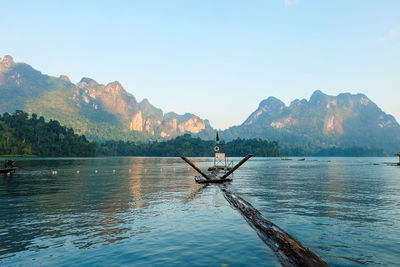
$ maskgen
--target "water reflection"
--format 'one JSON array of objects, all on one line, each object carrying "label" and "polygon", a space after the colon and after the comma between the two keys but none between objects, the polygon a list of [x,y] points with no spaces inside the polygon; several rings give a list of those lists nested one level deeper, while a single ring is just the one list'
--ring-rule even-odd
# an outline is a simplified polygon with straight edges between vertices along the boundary
[{"label": "water reflection", "polygon": [[[51,159],[27,161],[23,164],[33,170],[32,172],[22,172],[12,177],[3,177],[1,187],[1,225],[6,226],[1,228],[1,254],[20,251],[35,247],[40,247],[33,242],[36,238],[45,239],[57,239],[64,236],[74,237],[72,243],[80,248],[86,248],[98,244],[106,245],[121,241],[128,237],[127,232],[132,232],[136,235],[151,230],[151,226],[127,226],[127,218],[123,215],[128,213],[136,217],[157,216],[157,211],[153,208],[146,208],[175,198],[181,195],[192,199],[199,187],[193,183],[191,179],[170,179],[180,173],[187,177],[190,175],[185,168],[176,163],[176,159],[161,159],[161,164],[155,159],[132,158],[118,159],[85,159],[60,161]],[[52,175],[51,170],[57,170],[57,175]]]},{"label": "water reflection", "polygon": [[[21,172],[11,177],[3,177],[0,194],[1,201],[0,210],[2,227],[0,233],[2,237],[0,241],[1,247],[0,254],[5,254],[32,249],[43,248],[43,240],[49,239],[56,240],[69,235],[71,243],[80,248],[87,248],[97,244],[106,245],[121,242],[132,234],[137,235],[143,233],[147,233],[152,230],[152,225],[127,225],[132,219],[137,220],[159,215],[160,211],[153,206],[164,204],[179,198],[185,202],[194,199],[204,187],[193,183],[193,172],[177,159],[127,158],[107,159],[91,159],[63,160],[61,164],[59,160],[49,159],[26,161],[23,165],[30,168],[33,172]],[[65,241],[56,242],[56,246],[63,246]],[[57,170],[57,175],[52,174],[51,170]]]},{"label": "water reflection", "polygon": [[[144,265],[162,264],[166,266],[185,265],[190,262],[194,265],[219,265],[223,263],[268,262],[275,266],[276,259],[237,213],[233,212],[216,187],[206,187],[193,183],[194,172],[179,159],[163,158],[98,158],[96,159],[39,159],[27,160],[21,165],[31,168],[33,172],[19,172],[12,177],[4,177],[0,182],[0,261],[6,265],[30,264],[33,260],[38,260],[45,265],[94,265],[100,261],[105,264],[128,265],[133,263]],[[251,251],[242,253],[242,259],[234,259],[233,255],[245,250],[249,246]],[[232,241],[233,248],[226,252],[224,246]],[[200,165],[207,164],[208,159],[197,159]],[[216,256],[211,259],[208,255],[215,252]]]},{"label": "water reflection", "polygon": [[355,265],[359,264],[378,265],[390,265],[400,261],[399,255],[395,250],[400,251],[400,207],[399,203],[400,187],[398,169],[381,164],[386,159],[378,158],[313,158],[302,162],[294,161],[279,161],[271,159],[265,159],[258,162],[252,162],[253,166],[242,175],[240,180],[236,179],[233,184],[235,190],[250,200],[266,216],[297,238],[332,265]]},{"label": "water reflection", "polygon": [[[190,265],[219,265],[223,263],[244,264],[251,262],[257,264],[271,262],[273,255],[241,217],[231,209],[215,186],[204,187],[193,182],[194,171],[178,158],[99,158],[94,159],[30,159],[20,164],[34,171],[30,172],[22,171],[11,177],[0,177],[0,265],[11,265],[26,264],[39,257],[49,259],[46,265],[59,265],[61,256],[65,258],[64,265],[82,264],[82,258],[89,265],[94,265],[100,258],[104,263],[128,265],[134,262],[138,264],[188,265],[187,259],[192,259]],[[232,190],[250,202],[268,218],[291,234],[333,266],[366,264],[371,265],[394,265],[400,261],[400,197],[399,168],[383,164],[387,159],[360,159],[316,158],[303,161],[285,161],[272,159],[254,158],[237,170],[231,186]],[[211,164],[212,159],[194,158],[194,163],[204,169]],[[57,259],[50,261],[51,255],[57,255]],[[57,175],[52,174],[51,170],[57,170]],[[210,253],[216,254],[212,259]]]}]

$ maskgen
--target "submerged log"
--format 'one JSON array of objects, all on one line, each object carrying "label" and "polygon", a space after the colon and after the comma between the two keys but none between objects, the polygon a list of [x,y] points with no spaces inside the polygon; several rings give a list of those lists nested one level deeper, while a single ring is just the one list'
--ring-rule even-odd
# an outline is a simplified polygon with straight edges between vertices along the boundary
[{"label": "submerged log", "polygon": [[330,266],[322,260],[315,254],[307,248],[303,246],[300,242],[291,236],[278,226],[268,220],[255,208],[249,203],[240,197],[231,192],[226,186],[220,184],[220,188],[224,194],[225,199],[230,203],[230,205],[239,210],[242,215],[253,229],[255,229],[260,238],[272,249],[283,266]]}]

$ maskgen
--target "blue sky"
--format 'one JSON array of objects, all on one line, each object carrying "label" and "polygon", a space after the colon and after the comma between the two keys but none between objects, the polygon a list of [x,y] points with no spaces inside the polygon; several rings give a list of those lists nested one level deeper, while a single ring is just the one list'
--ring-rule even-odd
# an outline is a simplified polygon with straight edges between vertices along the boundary
[{"label": "blue sky", "polygon": [[257,0],[170,1],[166,0],[154,1],[34,1],[2,0],[0,4],[0,56],[11,54],[17,62],[26,62],[46,74],[57,76],[65,74],[75,83],[83,77],[90,77],[102,83],[106,83],[117,80],[140,101],[145,98],[165,112],[172,111],[179,113],[191,112],[203,118],[209,119],[213,127],[222,128],[240,124],[257,108],[260,101],[270,96],[275,96],[288,104],[296,98],[308,98],[317,89],[334,96],[342,92],[364,93],[385,111],[400,119],[400,1],[339,0],[333,1],[279,0]]}]

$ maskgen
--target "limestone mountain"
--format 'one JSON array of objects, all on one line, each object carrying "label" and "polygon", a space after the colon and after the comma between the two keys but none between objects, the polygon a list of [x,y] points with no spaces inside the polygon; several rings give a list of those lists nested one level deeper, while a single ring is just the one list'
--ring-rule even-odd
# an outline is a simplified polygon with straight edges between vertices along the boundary
[{"label": "limestone mountain", "polygon": [[365,95],[344,93],[337,96],[329,96],[318,90],[314,92],[309,100],[295,100],[288,106],[278,99],[273,97],[261,101],[257,110],[252,113],[240,126],[235,126],[221,132],[221,137],[230,140],[238,137],[245,138],[265,138],[278,141],[281,146],[286,146],[306,148],[310,151],[323,147],[338,146],[348,147],[353,146],[365,146],[373,148],[381,148],[390,153],[397,151],[400,147],[400,127],[394,117],[385,113]]},{"label": "limestone mountain", "polygon": [[[192,133],[206,139],[215,139],[215,133],[208,121],[189,113],[181,115],[171,112],[164,114],[162,110],[153,106],[146,98],[139,103],[134,96],[126,91],[119,82],[113,82],[103,85],[90,78],[82,78],[80,82],[74,85],[67,76],[54,77],[46,75],[24,63],[15,63],[11,56],[0,57],[0,113],[21,110],[42,115],[47,119],[55,119],[67,126],[74,128],[77,133],[84,134],[92,140],[122,140],[143,141],[174,137],[186,133]],[[337,96],[330,96],[316,90],[309,100],[295,100],[288,106],[278,99],[273,97],[263,100],[258,107],[241,125],[232,127],[220,133],[220,137],[227,141],[237,138],[260,138],[278,141],[281,147],[303,149],[310,151],[337,146],[347,147],[356,146],[385,149],[389,153],[398,152],[400,143],[400,127],[394,117],[385,113],[365,95],[344,93]]]},{"label": "limestone mountain", "polygon": [[147,99],[138,102],[134,96],[126,91],[118,81],[113,82],[103,85],[90,78],[82,78],[78,84],[73,84],[67,76],[54,77],[46,75],[23,63],[14,63],[12,56],[5,56],[0,62],[0,92],[3,96],[0,100],[0,112],[13,112],[17,110],[21,110],[42,115],[47,119],[55,119],[68,126],[72,127],[80,134],[84,134],[94,140],[106,140],[110,139],[142,141],[173,137],[185,133],[197,133],[205,129],[211,129],[209,122],[189,113],[182,115],[171,113],[164,114],[162,110],[151,105]]}]

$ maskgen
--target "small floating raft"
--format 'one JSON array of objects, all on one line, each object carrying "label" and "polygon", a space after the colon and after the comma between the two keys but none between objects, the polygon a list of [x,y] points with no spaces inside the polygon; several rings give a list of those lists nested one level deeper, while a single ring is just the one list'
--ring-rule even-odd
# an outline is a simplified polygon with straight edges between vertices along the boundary
[{"label": "small floating raft", "polygon": [[244,158],[237,164],[232,168],[217,169],[218,170],[213,171],[209,174],[206,174],[193,163],[188,159],[185,157],[181,157],[184,161],[188,163],[191,167],[197,171],[201,176],[196,176],[195,179],[196,182],[201,184],[208,183],[220,183],[229,182],[233,180],[229,178],[226,178],[231,174],[250,158],[254,155],[253,154],[249,154]]},{"label": "small floating raft", "polygon": [[[233,180],[227,177],[231,174],[250,158],[254,154],[249,154],[233,167],[229,167],[227,163],[227,159],[225,153],[221,153],[219,146],[219,138],[217,132],[216,142],[216,146],[214,147],[215,155],[214,161],[214,165],[208,168],[209,174],[206,174],[193,163],[185,157],[180,157],[202,176],[195,176],[195,181],[200,184],[211,183],[220,183],[229,182]],[[233,166],[233,161],[232,164]]]}]

